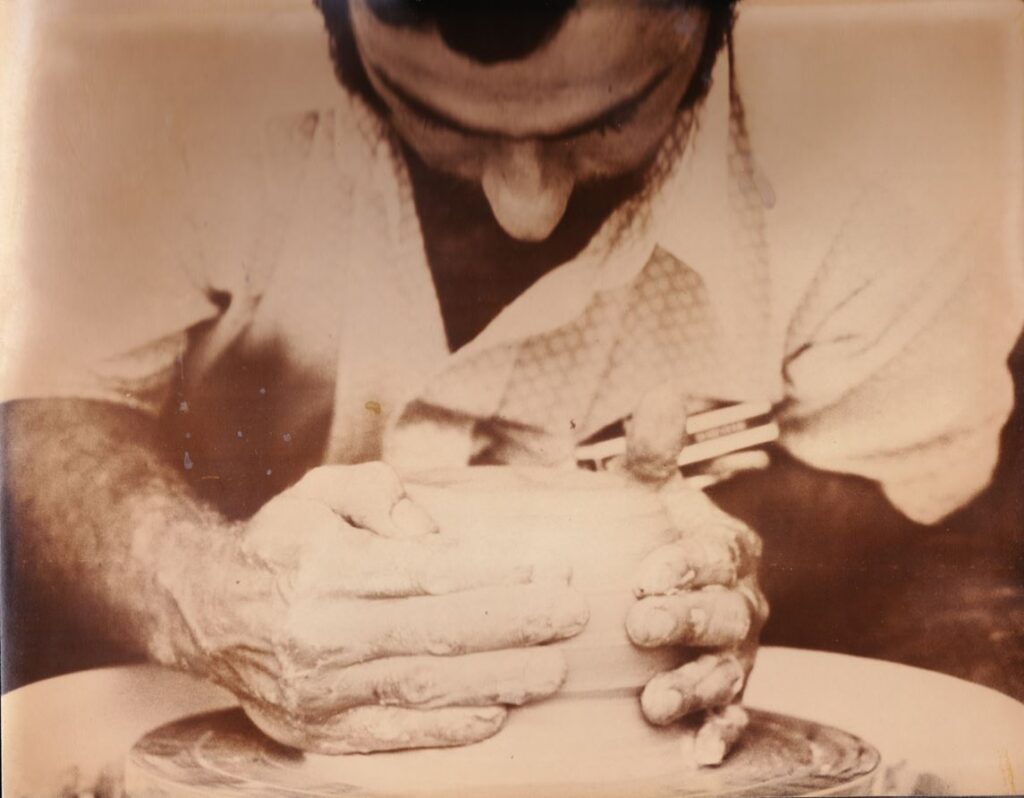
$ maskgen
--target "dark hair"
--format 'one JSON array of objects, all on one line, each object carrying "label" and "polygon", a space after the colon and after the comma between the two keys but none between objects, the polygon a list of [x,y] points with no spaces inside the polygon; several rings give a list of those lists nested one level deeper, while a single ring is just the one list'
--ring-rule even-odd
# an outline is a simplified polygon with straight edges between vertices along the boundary
[{"label": "dark hair", "polygon": [[[538,48],[554,35],[576,0],[366,0],[375,15],[387,24],[403,27],[420,27],[434,23],[448,47],[482,63],[492,63],[520,58]],[[358,55],[350,19],[349,0],[313,0],[323,15],[330,42],[330,50],[337,77],[343,85],[361,96],[377,109],[383,111],[380,101],[370,84]],[[737,0],[647,0],[653,3],[700,5],[710,12],[707,34],[694,77],[681,102],[681,108],[692,108],[704,98],[710,88],[712,71],[719,52],[731,37]]]},{"label": "dark hair", "polygon": [[434,24],[447,47],[481,63],[489,64],[523,57],[539,47],[555,34],[568,10],[575,4],[575,0],[367,0],[368,6],[375,15],[387,24],[406,27],[421,27]]}]

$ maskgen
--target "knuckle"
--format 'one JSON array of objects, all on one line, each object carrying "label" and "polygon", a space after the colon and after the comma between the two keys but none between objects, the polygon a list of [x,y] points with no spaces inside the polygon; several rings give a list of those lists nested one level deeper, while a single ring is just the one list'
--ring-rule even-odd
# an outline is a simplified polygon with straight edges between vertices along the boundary
[{"label": "knuckle", "polygon": [[763,542],[761,538],[752,528],[745,524],[741,524],[738,531],[738,541],[745,556],[750,560],[757,561],[761,559],[763,552]]},{"label": "knuckle", "polygon": [[302,712],[304,706],[305,684],[293,675],[289,674],[280,678],[276,706],[288,716],[294,718]]},{"label": "knuckle", "polygon": [[440,688],[431,670],[425,664],[418,664],[395,676],[395,695],[399,697],[401,703],[412,706],[420,706],[434,703],[442,697]]},{"label": "knuckle", "polygon": [[310,469],[295,485],[291,490],[292,493],[307,496],[321,496],[338,480],[340,466],[322,465]]},{"label": "knuckle", "polygon": [[242,700],[241,705],[244,711],[254,724],[270,737],[281,744],[296,748],[309,748],[310,739],[306,732],[304,725],[292,717],[280,711],[274,707],[247,700]]},{"label": "knuckle", "polygon": [[252,699],[266,707],[283,707],[286,703],[286,684],[278,665],[279,661],[273,650],[248,650],[238,647],[231,647],[217,652],[212,655],[208,664],[211,676],[214,681],[226,687],[240,697]]},{"label": "knuckle", "polygon": [[290,646],[274,645],[274,656],[277,674],[276,681],[276,699],[274,703],[285,711],[292,713],[298,712],[303,704],[303,697],[306,692],[307,681]]},{"label": "knuckle", "polygon": [[713,582],[726,587],[734,586],[737,578],[739,557],[736,548],[731,541],[719,539],[705,540],[693,556],[693,560],[697,563],[706,571],[715,576]]},{"label": "knuckle", "polygon": [[711,523],[707,537],[711,540],[716,541],[722,552],[721,558],[730,562],[738,572],[755,571],[762,555],[763,544],[759,535],[743,521],[719,512],[718,517]]},{"label": "knuckle", "polygon": [[429,641],[426,647],[428,654],[436,656],[455,656],[467,653],[467,645],[461,640],[446,636],[442,636],[433,639]]},{"label": "knuckle", "polygon": [[304,482],[308,481],[313,482],[330,478],[342,467],[335,465],[322,465],[311,468],[300,481]]}]

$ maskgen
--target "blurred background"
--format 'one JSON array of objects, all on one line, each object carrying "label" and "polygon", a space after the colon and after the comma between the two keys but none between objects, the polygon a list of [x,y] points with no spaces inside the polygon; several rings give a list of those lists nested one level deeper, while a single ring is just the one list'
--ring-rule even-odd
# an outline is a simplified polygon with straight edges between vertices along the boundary
[{"label": "blurred background", "polygon": [[[253,222],[245,201],[268,127],[274,120],[331,105],[336,88],[319,19],[309,0],[4,0],[0,7],[0,312],[3,350],[0,380],[11,380],[63,336],[78,334],[39,306],[11,298],[67,290],[69,270],[99,281],[112,296],[141,260],[231,262],[248,244]],[[991,488],[937,529],[918,529],[880,508],[870,486],[856,479],[818,473],[778,455],[772,467],[715,488],[715,496],[727,509],[749,520],[766,537],[766,579],[774,612],[764,642],[828,649],[884,658],[952,673],[1024,698],[1024,346],[1019,344],[1009,363],[1017,378],[1017,410],[1004,431],[1002,458]],[[1013,268],[1024,268],[1024,90],[1024,3],[1007,0],[744,0],[737,36],[740,81],[758,89],[744,96],[750,104],[771,103],[784,128],[752,130],[755,157],[760,146],[774,164],[799,164],[808,146],[840,163],[865,150],[872,152],[872,170],[911,169],[916,164],[951,160],[964,175],[984,175],[989,189],[1005,196],[1005,236],[1001,254]],[[98,663],[72,639],[49,631],[46,608],[4,624],[5,691],[20,682]],[[16,551],[4,540],[4,597],[16,588]]]}]

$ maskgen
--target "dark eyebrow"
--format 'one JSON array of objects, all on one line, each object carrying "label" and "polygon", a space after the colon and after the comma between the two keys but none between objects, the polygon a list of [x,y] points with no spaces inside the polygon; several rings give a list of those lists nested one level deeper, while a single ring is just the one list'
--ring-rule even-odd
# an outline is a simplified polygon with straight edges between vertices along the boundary
[{"label": "dark eyebrow", "polygon": [[[570,139],[609,125],[615,126],[616,122],[629,115],[656,90],[671,72],[671,67],[667,67],[655,75],[633,95],[600,112],[596,116],[556,133],[540,134],[530,137],[542,140],[555,141]],[[418,115],[434,123],[466,136],[496,139],[506,137],[494,131],[468,126],[454,119],[411,94],[392,80],[388,75],[378,68],[374,68],[374,73],[389,90],[393,94],[405,105]]]}]

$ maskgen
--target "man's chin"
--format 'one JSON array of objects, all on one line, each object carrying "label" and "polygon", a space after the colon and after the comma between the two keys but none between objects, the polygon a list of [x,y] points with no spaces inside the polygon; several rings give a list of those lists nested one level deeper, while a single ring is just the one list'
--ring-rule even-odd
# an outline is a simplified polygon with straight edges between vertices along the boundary
[{"label": "man's chin", "polygon": [[[575,187],[558,222],[546,235],[510,234],[495,217],[485,193],[478,183],[438,170],[426,164],[408,145],[403,148],[417,194],[426,190],[434,197],[443,198],[444,209],[433,207],[431,215],[446,217],[445,223],[485,236],[492,241],[498,239],[522,257],[534,257],[544,261],[566,261],[582,251],[604,224],[619,208],[642,199],[652,190],[652,176],[650,164],[620,175],[592,180]],[[623,218],[622,225],[628,224],[629,218]]]}]

